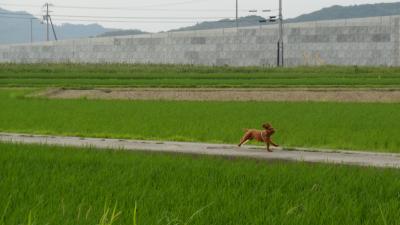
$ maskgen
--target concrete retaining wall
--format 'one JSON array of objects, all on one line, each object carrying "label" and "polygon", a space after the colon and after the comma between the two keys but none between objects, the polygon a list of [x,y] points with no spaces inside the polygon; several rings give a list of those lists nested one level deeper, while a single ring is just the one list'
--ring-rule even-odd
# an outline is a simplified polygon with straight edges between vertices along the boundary
[{"label": "concrete retaining wall", "polygon": [[[179,64],[223,65],[244,66],[276,66],[277,44],[277,25],[272,25],[260,27],[237,28],[184,32],[166,33],[120,37],[92,38],[42,43],[10,45],[0,45],[0,62],[25,63],[144,63]],[[289,66],[310,65],[373,65],[400,66],[399,56],[400,52],[400,15],[390,17],[383,17],[343,20],[285,24],[285,34],[284,38],[285,48],[284,54],[285,64]]]}]

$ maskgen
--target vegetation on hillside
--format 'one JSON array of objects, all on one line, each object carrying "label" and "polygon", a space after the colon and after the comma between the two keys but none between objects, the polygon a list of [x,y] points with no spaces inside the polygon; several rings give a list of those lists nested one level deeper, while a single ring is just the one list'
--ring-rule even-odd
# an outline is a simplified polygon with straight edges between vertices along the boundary
[{"label": "vegetation on hillside", "polygon": [[148,32],[146,32],[136,29],[132,29],[134,30],[119,30],[106,32],[99,35],[97,36],[99,37],[103,37],[120,36],[135,35],[144,34],[148,34]]},{"label": "vegetation on hillside", "polygon": [[344,19],[359,18],[372,17],[385,16],[400,15],[400,1],[395,3],[389,3],[367,4],[347,6],[341,6],[337,5],[329,7],[307,14],[302,15],[293,19],[289,19],[285,22],[303,22],[310,21],[329,20]]}]

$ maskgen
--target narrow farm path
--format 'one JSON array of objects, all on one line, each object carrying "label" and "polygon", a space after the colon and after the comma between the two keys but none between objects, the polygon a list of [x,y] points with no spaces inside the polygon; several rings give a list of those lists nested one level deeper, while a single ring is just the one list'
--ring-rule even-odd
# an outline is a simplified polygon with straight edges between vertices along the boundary
[{"label": "narrow farm path", "polygon": [[34,144],[41,144],[65,146],[84,147],[91,147],[99,149],[111,149],[137,151],[176,153],[200,155],[208,155],[230,157],[252,158],[260,160],[275,160],[298,161],[321,163],[340,164],[366,166],[392,168],[400,168],[400,154],[360,152],[324,150],[318,151],[307,149],[284,150],[278,149],[272,153],[266,152],[263,148],[255,146],[247,146],[239,149],[236,145],[177,142],[151,141],[128,140],[122,139],[83,138],[77,137],[52,136],[8,133],[0,133],[0,142]]}]

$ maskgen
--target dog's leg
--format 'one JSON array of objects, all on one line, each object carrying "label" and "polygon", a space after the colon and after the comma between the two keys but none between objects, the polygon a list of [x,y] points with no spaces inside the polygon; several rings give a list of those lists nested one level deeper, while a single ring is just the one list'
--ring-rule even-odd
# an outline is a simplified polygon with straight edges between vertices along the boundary
[{"label": "dog's leg", "polygon": [[274,143],[271,138],[270,143],[275,147],[279,147],[279,145]]},{"label": "dog's leg", "polygon": [[251,138],[251,133],[246,133],[241,140],[238,146],[239,147],[240,147],[244,144],[246,144]]},{"label": "dog's leg", "polygon": [[239,144],[238,147],[240,147],[244,144],[245,144],[250,140],[247,138],[243,138]]},{"label": "dog's leg", "polygon": [[267,142],[275,147],[279,147],[279,145],[275,144],[269,136],[265,141],[266,142]]},{"label": "dog's leg", "polygon": [[267,151],[269,152],[273,152],[274,151],[270,150],[270,143],[269,142],[265,142],[267,147]]}]

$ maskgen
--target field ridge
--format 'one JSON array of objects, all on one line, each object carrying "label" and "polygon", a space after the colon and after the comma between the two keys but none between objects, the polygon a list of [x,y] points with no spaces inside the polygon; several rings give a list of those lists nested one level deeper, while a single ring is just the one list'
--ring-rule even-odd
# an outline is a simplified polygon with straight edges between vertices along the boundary
[{"label": "field ridge", "polygon": [[246,158],[251,158],[261,160],[274,160],[297,161],[317,163],[342,164],[347,165],[369,166],[387,168],[400,168],[400,154],[382,153],[329,150],[321,150],[301,148],[302,149],[291,148],[289,151],[281,148],[272,153],[266,152],[263,148],[254,146],[248,146],[244,148],[239,148],[235,145],[219,144],[179,142],[149,141],[121,139],[89,138],[58,136],[35,135],[27,134],[4,133],[0,133],[0,141],[4,142],[34,144],[42,144],[62,146],[83,147],[88,147],[102,149],[110,149],[136,151],[162,152],[171,153],[233,157]]}]

